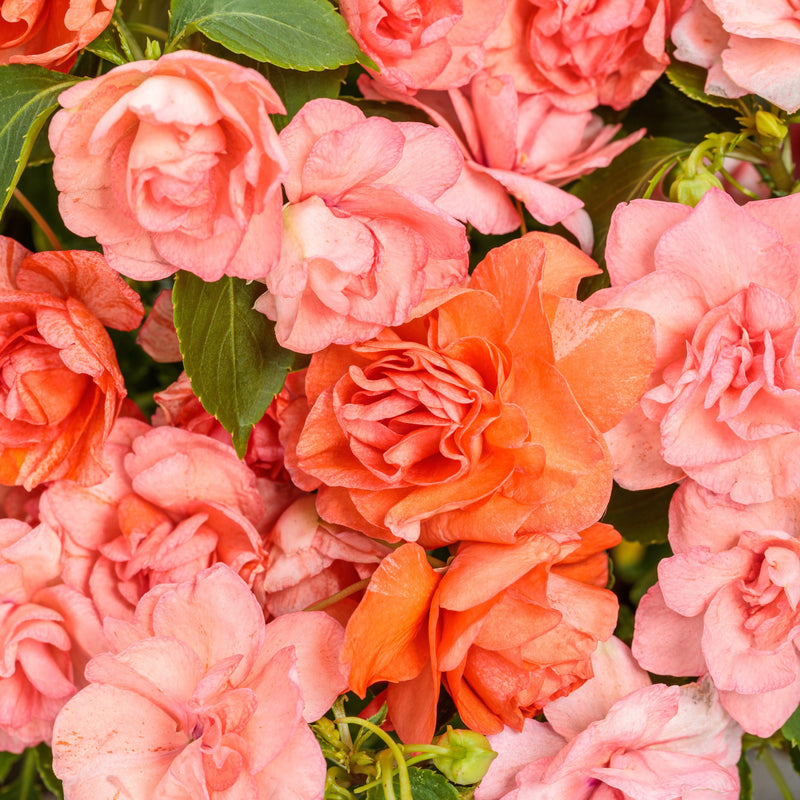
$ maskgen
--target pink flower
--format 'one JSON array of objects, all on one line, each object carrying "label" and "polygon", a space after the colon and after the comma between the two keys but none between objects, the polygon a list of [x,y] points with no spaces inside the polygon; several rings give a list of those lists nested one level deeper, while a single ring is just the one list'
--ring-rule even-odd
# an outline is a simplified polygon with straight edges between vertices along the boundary
[{"label": "pink flower", "polygon": [[61,542],[53,530],[43,525],[32,528],[22,521],[4,519],[0,521],[0,749],[15,752],[51,739],[53,720],[66,700],[84,685],[83,670],[89,658],[106,647],[100,621],[90,601],[78,592],[60,581]]},{"label": "pink flower", "polygon": [[501,20],[506,0],[445,0],[433,3],[428,0],[340,0],[339,9],[351,33],[365,52],[375,61],[380,71],[375,77],[396,91],[412,94],[418,89],[447,89],[465,83],[484,63],[483,41]]},{"label": "pink flower", "polygon": [[793,0],[775,0],[769,3],[753,3],[746,0],[694,0],[689,9],[678,19],[672,32],[672,38],[677,47],[674,53],[676,59],[700,66],[708,70],[705,91],[710,94],[734,99],[746,94],[757,94],[789,112],[797,111],[800,106],[800,88],[796,79],[800,64],[800,12]]},{"label": "pink flower", "polygon": [[172,289],[164,289],[156,298],[152,307],[138,333],[136,341],[149,356],[159,363],[167,363],[178,362],[182,360],[180,345],[174,323],[172,296]]},{"label": "pink flower", "polygon": [[612,219],[606,252],[612,288],[593,295],[592,304],[641,309],[653,315],[656,325],[656,365],[639,406],[606,435],[616,466],[615,479],[629,490],[669,484],[687,474],[704,486],[741,503],[760,502],[789,494],[800,486],[800,377],[797,372],[796,353],[800,323],[800,262],[796,256],[800,238],[800,196],[750,202],[740,207],[725,193],[712,189],[694,209],[679,204],[642,200],[618,207]]},{"label": "pink flower", "polygon": [[100,481],[109,473],[102,457],[103,446],[121,409],[126,390],[112,343],[104,326],[127,331],[139,325],[143,311],[138,295],[111,269],[99,253],[80,251],[31,253],[11,239],[0,237],[0,371],[0,483],[23,486],[29,491],[43,482],[65,478],[87,485]]},{"label": "pink flower", "polygon": [[[265,546],[267,550],[266,567],[254,590],[258,597],[263,591],[265,611],[275,616],[301,610],[333,595],[371,576],[384,556],[393,551],[388,545],[368,538],[361,533],[323,522],[316,512],[314,495],[306,495],[297,499],[283,512],[266,538]],[[325,610],[344,624],[357,605],[360,595],[352,594]]]},{"label": "pink flower", "polygon": [[158,59],[128,63],[92,80],[81,82],[60,95],[61,109],[50,124],[50,143],[55,154],[54,177],[59,193],[59,208],[65,224],[79,235],[96,237],[111,265],[123,274],[138,280],[158,280],[182,268],[212,282],[227,274],[249,279],[263,277],[277,258],[280,246],[281,181],[286,163],[269,114],[285,112],[281,101],[266,79],[254,70],[198,52],[183,49]]},{"label": "pink flower", "polygon": [[599,646],[592,658],[595,677],[567,697],[558,699],[544,708],[548,723],[527,720],[521,734],[509,729],[488,738],[498,754],[475,793],[476,800],[565,800],[674,800],[712,795],[720,800],[737,800],[740,791],[737,764],[741,749],[741,730],[722,709],[712,685],[706,681],[681,686],[651,685],[648,676],[636,666],[627,647],[614,638]]},{"label": "pink flower", "polygon": [[518,198],[537,221],[549,226],[562,222],[578,239],[584,250],[592,251],[592,226],[581,200],[558,187],[609,163],[644,134],[644,129],[617,141],[611,141],[621,126],[603,124],[601,118],[588,111],[573,112],[560,110],[544,95],[518,95],[510,75],[491,77],[484,70],[474,76],[469,87],[442,92],[421,92],[411,98],[387,89],[377,82],[362,79],[359,84],[365,96],[404,102],[421,109],[435,122],[455,137],[465,158],[465,167],[457,183],[439,199],[438,205],[458,218],[468,222],[483,233],[504,234],[517,229],[520,224],[519,212],[508,195]]},{"label": "pink flower", "polygon": [[341,626],[322,612],[290,615],[265,626],[260,607],[246,585],[224,565],[217,565],[186,582],[158,587],[144,597],[137,608],[134,624],[110,625],[116,651],[93,658],[86,671],[90,684],[63,708],[54,726],[54,768],[71,800],[109,800],[122,796],[135,800],[163,797],[187,800],[198,798],[291,797],[300,800],[322,800],[325,781],[326,764],[307,722],[320,717],[346,685],[337,664],[343,634]]},{"label": "pink flower", "polygon": [[34,64],[67,73],[75,61],[78,51],[98,37],[111,21],[115,5],[114,0],[24,0],[1,0],[0,7],[2,22],[0,29],[0,63],[27,63]]},{"label": "pink flower", "polygon": [[633,651],[640,664],[655,673],[681,676],[708,675],[718,689],[723,707],[749,732],[762,737],[771,736],[800,704],[800,547],[798,521],[800,514],[800,495],[745,507],[734,504],[686,480],[674,495],[670,511],[670,539],[675,555],[659,562],[659,582],[643,597],[637,612]]},{"label": "pink flower", "polygon": [[264,559],[258,527],[265,512],[254,474],[238,460],[233,448],[202,435],[166,426],[153,429],[133,419],[119,419],[106,448],[106,456],[114,468],[108,480],[87,490],[65,481],[54,483],[40,500],[40,515],[64,538],[64,580],[91,597],[101,614],[127,619],[141,596],[157,584],[191,579],[198,571],[220,561],[252,580]]},{"label": "pink flower", "polygon": [[687,0],[593,0],[577,3],[570,0],[509,0],[505,17],[500,25],[486,40],[486,69],[493,75],[512,75],[518,91],[531,94],[543,93],[559,107],[571,111],[583,111],[601,105],[609,105],[619,110],[643,96],[668,65],[665,42],[674,13]]},{"label": "pink flower", "polygon": [[468,246],[464,226],[437,207],[436,201],[457,179],[464,163],[455,142],[447,133],[422,123],[395,123],[380,117],[366,118],[359,109],[342,101],[319,99],[308,102],[281,133],[281,142],[291,164],[285,184],[288,203],[284,209],[284,231],[280,262],[266,277],[268,292],[257,300],[256,308],[275,321],[278,343],[298,352],[313,353],[332,343],[345,344],[368,339],[387,326],[403,323],[426,289],[444,288],[466,278]]}]

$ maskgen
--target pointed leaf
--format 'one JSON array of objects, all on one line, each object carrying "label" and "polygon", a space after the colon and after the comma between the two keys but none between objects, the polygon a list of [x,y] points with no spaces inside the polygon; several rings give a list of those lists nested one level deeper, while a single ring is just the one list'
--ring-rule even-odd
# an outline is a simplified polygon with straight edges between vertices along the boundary
[{"label": "pointed leaf", "polygon": [[[408,767],[409,779],[413,800],[458,800],[459,792],[444,776],[431,770],[414,767]],[[381,784],[373,787],[365,794],[366,800],[386,800],[386,795]],[[396,799],[400,797],[400,781],[395,771],[393,786]]]},{"label": "pointed leaf", "polygon": [[271,118],[277,131],[282,130],[305,103],[314,98],[322,97],[334,99],[338,97],[341,86],[346,77],[347,67],[317,72],[303,72],[282,69],[273,65],[266,65],[263,72],[282,100],[286,109],[286,115],[272,115]]},{"label": "pointed leaf", "polygon": [[113,26],[109,26],[95,39],[88,45],[85,49],[103,59],[118,66],[128,63],[129,60],[120,48],[112,32]]},{"label": "pointed leaf", "polygon": [[275,395],[282,388],[286,374],[294,361],[294,353],[281,348],[275,340],[274,323],[252,308],[256,299],[265,289],[261,284],[227,276],[213,283],[207,283],[191,273],[181,271],[176,277],[173,293],[174,318],[185,369],[194,391],[207,411],[215,416],[231,435],[238,454],[243,457],[252,426],[261,418]]},{"label": "pointed leaf", "polygon": [[738,765],[738,769],[740,780],[740,800],[753,800],[753,793],[752,770],[747,757],[747,752],[743,750]]},{"label": "pointed leaf", "polygon": [[677,488],[677,484],[640,491],[628,491],[614,484],[607,510],[602,521],[611,525],[627,540],[647,545],[666,541],[668,530],[668,510],[672,496]]},{"label": "pointed leaf", "polygon": [[13,64],[0,66],[0,215],[4,211],[23,171],[36,138],[47,120],[58,106],[58,97],[61,92],[78,82],[81,78],[50,71],[38,66]]},{"label": "pointed leaf", "polygon": [[781,729],[783,736],[795,747],[800,747],[800,707],[793,712],[793,713],[784,724]]},{"label": "pointed leaf", "polygon": [[171,0],[170,38],[166,52],[176,49],[182,39],[197,31],[232,51],[285,68],[303,70],[324,70],[366,59],[349,32],[343,19],[327,0],[192,0]]},{"label": "pointed leaf", "polygon": [[53,758],[51,749],[46,744],[42,743],[35,748],[37,772],[41,781],[45,788],[58,798],[63,800],[64,795],[62,782],[57,778],[53,770],[52,764]]}]

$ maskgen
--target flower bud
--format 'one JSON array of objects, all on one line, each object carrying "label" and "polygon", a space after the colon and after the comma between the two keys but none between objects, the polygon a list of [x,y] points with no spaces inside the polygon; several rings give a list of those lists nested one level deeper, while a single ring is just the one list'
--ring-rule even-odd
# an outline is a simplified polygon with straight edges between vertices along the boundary
[{"label": "flower bud", "polygon": [[762,136],[779,140],[783,140],[788,134],[788,129],[784,123],[775,115],[760,109],[755,113],[755,123],[757,132]]},{"label": "flower bud", "polygon": [[448,730],[435,742],[439,746],[449,748],[449,754],[436,756],[433,760],[434,765],[444,774],[447,779],[458,785],[465,785],[477,783],[484,777],[491,763],[497,755],[492,749],[486,737],[474,731],[462,729],[454,729],[448,726]]},{"label": "flower bud", "polygon": [[669,194],[670,200],[695,207],[707,191],[712,188],[724,188],[719,178],[708,170],[704,170],[693,175],[689,175],[682,169],[670,187]]}]

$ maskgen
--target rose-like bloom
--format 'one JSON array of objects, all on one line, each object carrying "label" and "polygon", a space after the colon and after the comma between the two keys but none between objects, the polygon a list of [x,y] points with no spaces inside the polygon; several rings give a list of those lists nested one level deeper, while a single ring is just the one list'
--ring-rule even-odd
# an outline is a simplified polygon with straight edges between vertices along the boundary
[{"label": "rose-like bloom", "polygon": [[42,742],[50,743],[54,718],[66,700],[84,685],[83,670],[90,657],[107,648],[100,620],[91,602],[79,592],[60,581],[61,542],[53,530],[42,524],[34,528],[21,521],[5,519],[0,521],[0,749],[16,753]]},{"label": "rose-like bloom", "polygon": [[4,266],[0,275],[0,484],[21,485],[30,490],[42,482],[64,478],[84,484],[97,483],[108,474],[102,455],[103,445],[119,412],[126,392],[114,349],[104,326],[128,331],[139,324],[143,311],[138,295],[107,265],[101,254],[79,251],[31,253],[12,240],[0,236],[0,253]]},{"label": "rose-like bloom", "polygon": [[705,90],[708,94],[731,98],[753,93],[760,96],[789,112],[797,111],[800,106],[800,88],[795,78],[800,65],[800,11],[793,0],[775,0],[769,4],[751,3],[746,0],[694,0],[689,9],[677,20],[672,32],[672,39],[676,46],[674,58],[708,69]]},{"label": "rose-like bloom", "polygon": [[381,117],[366,118],[358,108],[338,100],[317,99],[306,104],[279,136],[290,163],[285,185],[288,202],[283,211],[283,240],[279,263],[266,277],[268,291],[254,306],[276,322],[276,338],[282,345],[298,352],[314,353],[332,343],[344,344],[368,339],[385,326],[401,324],[426,289],[442,289],[467,277],[468,247],[464,226],[435,205],[438,197],[458,180],[464,161],[452,137],[431,125],[409,122],[395,123]]},{"label": "rose-like bloom", "polygon": [[182,361],[180,345],[174,323],[172,289],[164,289],[156,298],[150,311],[138,332],[136,341],[149,356],[159,363],[170,363]]},{"label": "rose-like bloom", "polygon": [[687,475],[708,488],[741,503],[761,502],[793,492],[800,484],[800,377],[797,372],[796,355],[800,322],[800,257],[800,196],[750,202],[740,207],[726,194],[712,188],[694,209],[680,204],[640,200],[618,207],[612,219],[606,255],[612,288],[595,294],[589,301],[605,307],[639,308],[655,317],[657,356],[649,387],[638,407],[607,435],[617,469],[614,478],[628,489],[638,489],[665,485]]},{"label": "rose-like bloom", "polygon": [[597,312],[574,299],[580,277],[597,272],[595,263],[563,238],[542,234],[531,234],[492,251],[471,277],[469,287],[445,292],[440,304],[362,344],[330,348],[313,356],[305,378],[307,413],[299,413],[299,400],[280,423],[294,429],[281,435],[289,448],[294,443],[293,479],[306,491],[319,487],[317,506],[323,519],[390,541],[403,539],[431,547],[467,539],[512,542],[518,530],[580,530],[597,521],[606,507],[611,485],[609,457],[602,434],[634,405],[652,365],[652,321],[642,313]]},{"label": "rose-like bloom", "polygon": [[128,619],[140,597],[158,583],[186,580],[219,560],[252,581],[259,571],[264,555],[258,530],[265,512],[254,474],[236,456],[234,449],[206,436],[166,426],[154,428],[131,418],[119,419],[106,446],[106,456],[113,468],[108,480],[87,489],[62,480],[51,485],[40,500],[41,518],[60,533],[65,545],[63,580],[91,597],[102,615]]},{"label": "rose-like bloom", "polygon": [[0,5],[0,64],[17,63],[35,64],[66,73],[75,62],[77,52],[99,36],[111,21],[115,5],[115,0],[32,0],[1,0]]},{"label": "rose-like bloom", "polygon": [[670,541],[675,555],[658,563],[659,580],[643,598],[637,610],[633,651],[644,668],[659,674],[682,676],[709,675],[719,691],[722,704],[746,731],[762,737],[771,736],[800,704],[800,574],[800,495],[747,506],[736,505],[686,480],[674,495],[670,510]]},{"label": "rose-like bloom", "polygon": [[593,239],[591,222],[580,199],[558,187],[609,163],[616,156],[640,138],[644,130],[611,142],[620,125],[604,125],[600,117],[588,111],[571,112],[559,109],[544,95],[518,95],[510,75],[492,77],[483,71],[475,75],[468,87],[442,92],[421,92],[411,98],[387,89],[376,81],[361,79],[358,84],[366,97],[404,102],[421,109],[437,124],[452,134],[459,144],[465,159],[465,167],[457,183],[438,200],[440,207],[486,234],[506,234],[520,227],[520,215],[508,194],[520,199],[534,218],[548,227],[560,222],[577,237],[584,251],[591,252]]},{"label": "rose-like bloom", "polygon": [[632,3],[613,0],[591,0],[587,3],[568,0],[509,0],[504,20],[485,42],[487,70],[493,75],[512,75],[518,91],[528,94],[544,94],[560,108],[575,111],[587,110],[603,104],[622,109],[645,94],[669,63],[665,45],[672,17],[687,0],[636,0]]},{"label": "rose-like bloom", "polygon": [[[259,598],[264,595],[262,605],[267,613],[276,616],[294,611],[300,611],[370,577],[383,557],[392,551],[388,545],[370,539],[359,532],[343,529],[320,520],[315,507],[314,495],[304,495],[297,499],[282,513],[269,533],[265,536],[266,566],[253,589]],[[361,595],[353,593],[324,610],[345,623],[358,603]]]},{"label": "rose-like bloom", "polygon": [[322,612],[290,615],[265,625],[261,609],[246,585],[224,565],[217,565],[184,583],[161,585],[146,595],[137,607],[134,623],[114,626],[114,651],[95,657],[86,668],[89,685],[67,703],[57,718],[53,735],[54,768],[71,800],[111,800],[122,796],[134,800],[168,797],[178,800],[289,797],[299,800],[322,800],[326,763],[307,723],[320,717],[346,685],[337,663],[342,636],[341,626]]},{"label": "rose-like bloom", "polygon": [[483,42],[500,21],[505,7],[505,0],[445,0],[433,3],[428,0],[412,0],[408,2],[393,0],[340,0],[339,9],[351,33],[361,47],[376,63],[380,71],[376,76],[381,82],[400,92],[413,94],[416,89],[444,90],[465,83],[484,64]]},{"label": "rose-like bloom", "polygon": [[92,80],[81,82],[58,96],[62,107],[50,124],[50,144],[55,154],[54,179],[59,192],[59,210],[66,225],[78,235],[96,237],[111,265],[121,273],[137,280],[159,280],[182,268],[212,282],[227,274],[248,279],[263,277],[276,260],[280,247],[281,180],[286,162],[269,114],[285,112],[278,95],[261,74],[232,62],[185,49],[153,60],[128,63]]},{"label": "rose-like bloom", "polygon": [[476,800],[612,800],[678,800],[711,796],[720,800],[738,800],[740,789],[737,763],[740,755],[742,731],[722,708],[713,687],[707,680],[681,686],[651,685],[648,675],[637,667],[627,647],[614,638],[599,646],[592,659],[595,677],[569,696],[555,701],[545,708],[546,724],[528,719],[521,733],[509,729],[488,738],[498,755],[475,793]]},{"label": "rose-like bloom", "polygon": [[525,718],[537,715],[545,704],[577,688],[592,675],[590,657],[598,642],[609,638],[616,624],[618,604],[613,593],[605,589],[608,575],[606,549],[620,542],[615,529],[599,523],[580,533],[529,534],[510,545],[475,542],[462,543],[443,576],[431,568],[421,547],[408,542],[382,561],[347,626],[342,657],[350,666],[350,687],[362,696],[368,685],[386,679],[389,718],[403,741],[429,741],[435,729],[440,680],[444,680],[463,722],[472,729],[486,734],[499,732],[505,724],[521,730]]}]

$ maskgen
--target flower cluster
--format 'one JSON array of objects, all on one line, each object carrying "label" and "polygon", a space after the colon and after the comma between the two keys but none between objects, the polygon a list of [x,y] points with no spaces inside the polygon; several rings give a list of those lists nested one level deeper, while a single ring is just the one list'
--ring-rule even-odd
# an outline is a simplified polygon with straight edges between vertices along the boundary
[{"label": "flower cluster", "polygon": [[178,798],[332,800],[455,795],[454,784],[476,800],[679,800],[738,797],[750,747],[800,752],[800,369],[800,177],[795,173],[798,15],[791,2],[759,7],[723,0],[347,0],[231,10],[225,3],[0,2],[0,110],[19,105],[0,133],[10,163],[0,239],[0,745],[9,755],[9,781],[29,781],[49,746],[66,800]]}]

